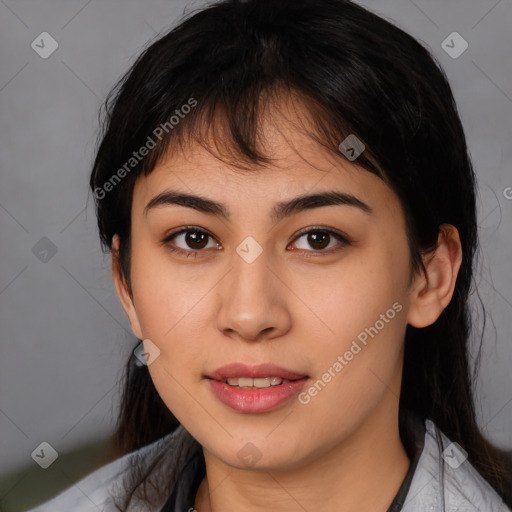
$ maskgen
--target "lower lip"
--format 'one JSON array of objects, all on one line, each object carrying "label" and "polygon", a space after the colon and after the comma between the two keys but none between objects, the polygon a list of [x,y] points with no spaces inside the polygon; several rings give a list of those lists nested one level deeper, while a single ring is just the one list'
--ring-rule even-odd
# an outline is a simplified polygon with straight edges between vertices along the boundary
[{"label": "lower lip", "polygon": [[275,409],[300,393],[308,377],[303,378],[267,388],[243,388],[232,386],[224,382],[208,379],[212,390],[219,400],[236,411],[246,413],[261,413],[270,411]]}]

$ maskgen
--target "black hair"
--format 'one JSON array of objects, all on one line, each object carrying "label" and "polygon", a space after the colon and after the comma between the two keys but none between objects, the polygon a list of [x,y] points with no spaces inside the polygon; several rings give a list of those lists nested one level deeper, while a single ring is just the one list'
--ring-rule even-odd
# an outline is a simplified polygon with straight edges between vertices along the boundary
[{"label": "black hair", "polygon": [[[351,133],[364,143],[366,150],[356,159],[363,172],[371,172],[385,180],[397,194],[404,209],[413,271],[425,271],[421,256],[435,249],[442,224],[455,225],[461,240],[462,262],[451,301],[434,324],[421,329],[407,325],[400,408],[413,410],[422,420],[431,419],[445,434],[468,452],[468,460],[507,502],[512,504],[512,480],[503,453],[481,435],[476,419],[473,392],[480,352],[472,375],[468,358],[468,345],[472,329],[469,302],[478,247],[475,199],[476,183],[465,137],[449,82],[437,61],[424,46],[398,27],[357,4],[342,0],[222,0],[191,14],[146,49],[112,91],[105,103],[106,117],[90,180],[95,199],[101,242],[109,250],[115,233],[120,237],[119,256],[123,275],[130,284],[130,214],[134,184],[140,176],[150,174],[163,155],[195,141],[221,157],[251,169],[268,162],[259,134],[261,113],[275,100],[286,96],[298,99],[311,119],[310,137],[343,160],[339,145]],[[115,438],[121,454],[133,451],[175,430],[180,425],[158,395],[147,370],[132,358],[127,362],[125,389]],[[147,474],[134,468],[125,507],[135,490],[135,483],[143,484]],[[132,160],[134,151],[152,145],[144,159]]]}]

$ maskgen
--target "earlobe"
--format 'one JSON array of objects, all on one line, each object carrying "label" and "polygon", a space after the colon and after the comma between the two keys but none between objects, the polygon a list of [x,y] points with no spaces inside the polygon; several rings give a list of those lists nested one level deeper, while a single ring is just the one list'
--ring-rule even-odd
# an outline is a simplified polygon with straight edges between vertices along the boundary
[{"label": "earlobe", "polygon": [[134,335],[139,339],[143,339],[142,331],[135,307],[132,294],[130,292],[128,284],[121,269],[119,255],[119,238],[117,234],[112,239],[111,253],[112,257],[112,276],[118,297],[125,312],[129,319]]},{"label": "earlobe", "polygon": [[417,275],[413,287],[407,321],[410,325],[420,328],[433,324],[438,318],[451,300],[454,290],[457,276],[462,260],[462,254],[460,240],[458,232],[454,226],[447,224],[440,225],[437,248],[424,259],[426,274]]}]

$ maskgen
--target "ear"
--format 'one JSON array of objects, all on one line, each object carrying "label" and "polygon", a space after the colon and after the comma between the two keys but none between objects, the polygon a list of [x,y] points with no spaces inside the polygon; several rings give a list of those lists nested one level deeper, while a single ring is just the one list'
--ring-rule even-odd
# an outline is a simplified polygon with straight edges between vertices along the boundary
[{"label": "ear", "polygon": [[128,284],[121,270],[119,255],[119,238],[117,234],[112,239],[111,253],[112,257],[112,277],[119,299],[124,310],[129,319],[134,335],[139,339],[143,339],[141,326],[137,314],[133,300],[133,297]]},{"label": "ear", "polygon": [[462,253],[459,235],[457,230],[454,226],[447,224],[440,225],[437,247],[433,253],[429,253],[427,259],[423,259],[427,274],[422,273],[415,276],[410,299],[410,307],[408,312],[407,321],[410,325],[420,328],[428,326],[434,323],[449,303],[452,297],[458,273],[462,260]]}]

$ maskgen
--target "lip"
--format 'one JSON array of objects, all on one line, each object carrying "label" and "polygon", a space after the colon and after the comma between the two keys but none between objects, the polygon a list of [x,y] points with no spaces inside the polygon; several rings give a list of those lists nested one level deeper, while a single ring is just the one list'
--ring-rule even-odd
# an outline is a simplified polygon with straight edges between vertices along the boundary
[{"label": "lip", "polygon": [[[235,411],[243,413],[262,413],[274,410],[287,402],[300,393],[309,377],[290,371],[269,363],[262,364],[255,366],[249,366],[242,363],[232,363],[219,368],[206,377],[214,395],[223,403]],[[276,386],[265,388],[241,388],[221,381],[225,379],[239,377],[262,378],[271,376],[279,377],[290,381]]]},{"label": "lip", "polygon": [[242,377],[251,378],[261,378],[273,376],[292,381],[308,377],[305,375],[296,373],[270,363],[265,363],[253,366],[249,366],[242,363],[235,362],[223,366],[217,369],[207,376],[209,378],[218,381],[230,378]]},{"label": "lip", "polygon": [[287,402],[299,393],[304,386],[308,378],[303,378],[267,388],[241,388],[230,385],[224,382],[211,379],[207,379],[211,388],[216,397],[223,403],[238,412],[245,413],[261,413],[268,412],[277,408]]}]

